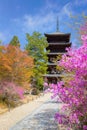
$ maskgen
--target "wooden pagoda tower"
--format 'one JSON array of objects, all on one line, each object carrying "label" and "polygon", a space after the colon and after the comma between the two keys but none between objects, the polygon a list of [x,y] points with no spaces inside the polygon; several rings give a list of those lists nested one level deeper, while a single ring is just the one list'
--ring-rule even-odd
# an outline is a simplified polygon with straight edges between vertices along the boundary
[{"label": "wooden pagoda tower", "polygon": [[[57,25],[57,31],[53,33],[47,33],[49,34],[45,33],[45,35],[46,37],[49,45],[48,46],[46,49],[50,51],[48,54],[48,67],[47,74],[45,76],[45,80],[46,80],[50,83],[57,83],[60,79],[61,81],[62,76],[64,75],[63,71],[59,71],[56,67],[58,63],[54,62],[57,60],[54,60],[58,58],[56,57],[61,57],[65,52],[66,54],[66,47],[71,47],[70,36],[72,34],[68,33],[63,33],[59,32],[58,27]],[[58,60],[60,60],[59,58]]]}]

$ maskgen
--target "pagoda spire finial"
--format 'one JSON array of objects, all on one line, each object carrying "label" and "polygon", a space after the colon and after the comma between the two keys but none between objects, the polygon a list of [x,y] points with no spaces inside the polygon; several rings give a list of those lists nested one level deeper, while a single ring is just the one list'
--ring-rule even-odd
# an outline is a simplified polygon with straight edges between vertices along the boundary
[{"label": "pagoda spire finial", "polygon": [[56,32],[60,31],[59,30],[59,20],[57,15],[57,19],[56,28]]}]

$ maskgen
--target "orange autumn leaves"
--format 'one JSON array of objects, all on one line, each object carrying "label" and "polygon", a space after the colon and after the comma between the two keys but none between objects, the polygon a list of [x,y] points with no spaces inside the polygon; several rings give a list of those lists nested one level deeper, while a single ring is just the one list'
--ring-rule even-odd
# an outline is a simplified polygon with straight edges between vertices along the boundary
[{"label": "orange autumn leaves", "polygon": [[10,45],[6,46],[0,46],[0,80],[4,80],[14,82],[20,85],[24,85],[27,81],[28,84],[29,82],[30,77],[33,75],[33,65],[34,67],[33,62],[33,58],[28,55],[26,51],[22,51],[19,47]]}]

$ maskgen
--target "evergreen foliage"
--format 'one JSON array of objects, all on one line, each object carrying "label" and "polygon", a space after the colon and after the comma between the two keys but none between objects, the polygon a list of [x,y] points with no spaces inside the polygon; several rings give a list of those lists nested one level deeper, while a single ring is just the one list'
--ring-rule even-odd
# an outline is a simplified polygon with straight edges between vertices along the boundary
[{"label": "evergreen foliage", "polygon": [[13,37],[9,44],[12,45],[20,47],[20,42],[17,36],[13,36]]},{"label": "evergreen foliage", "polygon": [[33,72],[34,70],[34,77],[33,77],[35,81],[35,84],[38,89],[42,89],[43,87],[43,75],[46,74],[47,66],[48,57],[47,56],[46,48],[48,45],[46,38],[43,36],[38,32],[34,32],[31,37],[29,34],[26,34],[27,39],[28,43],[26,44],[25,49],[29,52],[29,56],[30,55],[34,58],[34,62],[35,66]]}]

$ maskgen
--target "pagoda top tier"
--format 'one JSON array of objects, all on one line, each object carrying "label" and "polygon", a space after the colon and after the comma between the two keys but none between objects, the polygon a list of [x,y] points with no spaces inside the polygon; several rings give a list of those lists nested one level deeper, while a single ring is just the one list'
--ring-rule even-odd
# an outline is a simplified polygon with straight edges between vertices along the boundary
[{"label": "pagoda top tier", "polygon": [[63,33],[58,31],[56,32],[50,33],[46,33],[44,34],[47,38],[48,43],[52,43],[63,42],[70,42],[70,38],[71,34],[69,33]]}]

